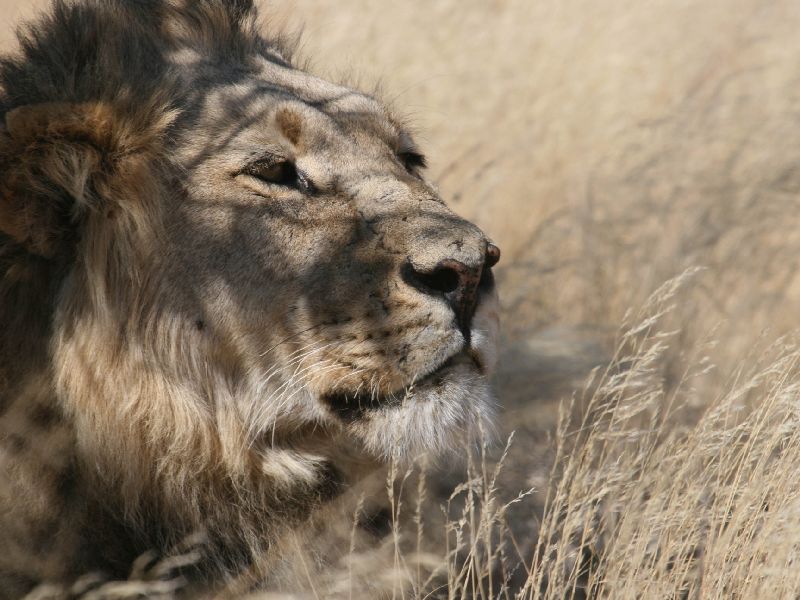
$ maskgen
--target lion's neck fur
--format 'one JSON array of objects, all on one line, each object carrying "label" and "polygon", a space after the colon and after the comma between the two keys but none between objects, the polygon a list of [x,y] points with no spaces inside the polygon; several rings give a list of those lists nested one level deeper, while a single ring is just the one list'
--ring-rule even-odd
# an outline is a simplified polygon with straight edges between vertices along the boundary
[{"label": "lion's neck fur", "polygon": [[[53,313],[65,266],[27,254],[14,244],[0,238],[0,398],[0,555],[0,590],[12,594],[21,593],[40,578],[58,579],[73,569],[79,569],[88,564],[86,546],[80,541],[80,529],[87,523],[86,514],[77,498],[81,493],[82,481],[77,466],[74,429],[57,402],[50,350]],[[19,556],[28,557],[24,562],[15,562]]]},{"label": "lion's neck fur", "polygon": [[[0,384],[0,436],[6,440],[29,439],[37,426],[42,436],[41,447],[24,460],[14,455],[14,468],[28,471],[9,492],[8,505],[20,493],[38,496],[40,510],[26,509],[25,521],[52,521],[53,513],[60,515],[60,539],[70,541],[53,548],[52,565],[61,562],[62,567],[36,571],[39,576],[58,578],[96,567],[125,570],[137,554],[154,548],[165,552],[197,531],[209,536],[210,561],[223,568],[236,568],[264,554],[284,529],[306,518],[310,508],[338,494],[340,483],[337,459],[324,432],[298,431],[289,439],[278,436],[277,444],[257,450],[248,446],[246,432],[230,409],[229,388],[214,381],[211,373],[194,387],[181,386],[165,360],[150,355],[138,337],[108,317],[119,312],[109,308],[102,317],[81,319],[70,313],[69,291],[79,287],[81,276],[60,265],[20,254],[6,264],[0,291],[0,314],[2,365]],[[114,565],[83,549],[88,544],[97,547],[105,534],[115,540],[102,550]],[[8,541],[0,538],[0,553]],[[0,496],[0,514],[6,509]],[[191,352],[187,347],[172,352]],[[186,362],[186,354],[175,359]]]}]

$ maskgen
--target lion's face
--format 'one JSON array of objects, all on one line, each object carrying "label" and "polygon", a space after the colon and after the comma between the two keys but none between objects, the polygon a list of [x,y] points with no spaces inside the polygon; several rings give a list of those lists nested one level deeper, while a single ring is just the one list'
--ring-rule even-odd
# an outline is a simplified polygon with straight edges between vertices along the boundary
[{"label": "lion's face", "polygon": [[169,300],[154,301],[171,307],[201,351],[202,361],[222,379],[237,380],[240,393],[231,395],[250,437],[272,440],[311,423],[344,430],[376,455],[386,456],[445,446],[454,433],[473,427],[487,415],[489,400],[487,376],[493,365],[497,318],[496,297],[491,270],[500,253],[477,227],[453,214],[420,172],[425,161],[409,135],[376,100],[266,61],[260,75],[212,90],[202,103],[203,109],[179,140],[180,189],[164,201],[167,247],[158,253]]}]

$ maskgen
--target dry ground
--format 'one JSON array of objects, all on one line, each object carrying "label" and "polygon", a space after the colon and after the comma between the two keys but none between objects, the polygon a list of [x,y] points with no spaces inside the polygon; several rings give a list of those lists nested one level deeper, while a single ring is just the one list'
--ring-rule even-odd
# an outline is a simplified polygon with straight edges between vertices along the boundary
[{"label": "dry ground", "polygon": [[[672,597],[797,597],[800,533],[797,351],[791,341],[798,315],[800,236],[800,4],[791,0],[606,0],[408,0],[401,2],[274,0],[264,10],[275,26],[304,30],[302,52],[317,74],[374,88],[415,125],[445,199],[489,232],[504,250],[498,273],[503,305],[505,357],[497,385],[502,412],[499,438],[518,432],[491,494],[487,492],[498,451],[489,451],[486,466],[453,502],[448,524],[437,507],[463,473],[439,465],[432,487],[409,480],[411,503],[397,510],[422,523],[383,546],[393,569],[389,597],[497,597],[518,590],[526,597]],[[356,554],[314,590],[302,583],[310,597],[377,595],[375,568]],[[558,429],[559,405],[596,365],[611,365],[565,413],[578,419]],[[43,3],[0,0],[1,40],[8,44],[9,23]],[[703,269],[647,301],[662,284],[693,266]],[[501,502],[532,486],[536,491],[504,512]],[[616,335],[630,307],[646,310],[628,316],[630,335]],[[418,552],[393,551],[420,533]],[[413,498],[428,497],[416,516]]]}]

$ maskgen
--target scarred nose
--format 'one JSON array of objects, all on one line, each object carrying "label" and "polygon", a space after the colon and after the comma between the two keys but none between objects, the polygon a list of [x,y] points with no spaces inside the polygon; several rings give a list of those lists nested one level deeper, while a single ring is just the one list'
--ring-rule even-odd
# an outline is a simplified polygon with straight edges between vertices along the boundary
[{"label": "scarred nose", "polygon": [[405,268],[405,278],[408,283],[428,295],[444,297],[453,309],[459,327],[468,343],[470,338],[470,326],[479,298],[479,294],[482,289],[491,289],[493,282],[491,268],[500,260],[500,249],[492,243],[488,243],[483,256],[472,264],[452,258],[441,259],[431,270],[418,270],[409,261]]}]

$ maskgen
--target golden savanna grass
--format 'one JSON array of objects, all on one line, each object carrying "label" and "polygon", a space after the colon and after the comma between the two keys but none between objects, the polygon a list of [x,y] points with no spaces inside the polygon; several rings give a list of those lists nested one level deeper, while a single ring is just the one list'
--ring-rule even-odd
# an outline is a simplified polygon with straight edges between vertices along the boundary
[{"label": "golden savanna grass", "polygon": [[[286,563],[302,564],[301,575],[282,579],[265,593],[315,598],[796,598],[800,592],[800,351],[796,338],[800,300],[800,4],[791,1],[613,0],[454,0],[397,2],[274,0],[262,9],[276,26],[304,30],[301,54],[317,74],[374,88],[415,126],[445,199],[489,233],[504,251],[497,271],[503,305],[504,357],[496,383],[501,415],[495,440],[475,449],[464,467],[442,462],[407,471],[396,468],[340,505],[342,522],[350,523],[380,497],[388,501],[395,525],[377,546],[362,543],[352,528],[311,548],[287,542]],[[37,3],[0,1],[6,45],[12,19],[31,12]],[[167,597],[175,590],[160,573],[148,588],[139,572],[133,589]],[[135,593],[129,584],[116,584],[107,596]]]}]

